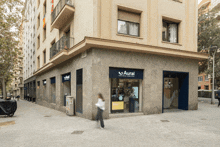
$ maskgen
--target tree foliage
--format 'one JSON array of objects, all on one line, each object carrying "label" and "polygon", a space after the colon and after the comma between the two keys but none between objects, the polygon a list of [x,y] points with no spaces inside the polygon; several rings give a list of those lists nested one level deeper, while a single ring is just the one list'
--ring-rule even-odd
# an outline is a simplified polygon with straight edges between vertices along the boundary
[{"label": "tree foliage", "polygon": [[[198,52],[204,52],[208,54],[209,54],[209,60],[206,60],[199,63],[199,71],[200,73],[204,72],[207,74],[213,73],[212,72],[212,62],[210,62],[213,57],[213,52],[211,51],[211,47],[212,49],[215,45],[218,48],[220,48],[220,20],[218,17],[218,13],[220,10],[220,9],[215,9],[209,10],[206,8],[200,8],[198,14],[199,14],[198,21]],[[215,72],[217,74],[214,74],[218,77],[220,76],[219,71],[220,73],[220,58],[217,54],[217,56],[215,56],[215,61],[216,65]]]},{"label": "tree foliage", "polygon": [[21,25],[22,19],[22,13],[23,5],[24,3],[20,0],[0,0],[0,78],[1,82],[5,81],[6,82],[2,84],[3,88],[11,78],[13,74],[14,66],[16,64],[18,57],[19,53],[18,48],[18,42],[19,40],[18,35],[20,30],[19,26]]}]

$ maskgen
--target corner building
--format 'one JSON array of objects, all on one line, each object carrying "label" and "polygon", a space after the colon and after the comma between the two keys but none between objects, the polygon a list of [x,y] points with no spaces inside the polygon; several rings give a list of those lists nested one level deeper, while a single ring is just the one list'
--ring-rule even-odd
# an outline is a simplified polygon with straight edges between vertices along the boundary
[{"label": "corner building", "polygon": [[89,119],[94,119],[97,109],[95,105],[97,101],[97,93],[102,93],[105,99],[105,106],[104,117],[107,118],[117,115],[131,114],[156,114],[166,112],[172,109],[194,110],[198,109],[197,93],[198,61],[208,59],[207,55],[202,53],[197,53],[197,0],[139,0],[138,2],[133,0],[82,0],[38,0],[38,19],[37,40],[38,46],[36,50],[36,54],[37,68],[34,74],[36,77],[37,97],[36,102],[41,105],[65,112],[65,103],[67,94],[73,96],[76,100],[75,106],[76,115],[82,117]]}]

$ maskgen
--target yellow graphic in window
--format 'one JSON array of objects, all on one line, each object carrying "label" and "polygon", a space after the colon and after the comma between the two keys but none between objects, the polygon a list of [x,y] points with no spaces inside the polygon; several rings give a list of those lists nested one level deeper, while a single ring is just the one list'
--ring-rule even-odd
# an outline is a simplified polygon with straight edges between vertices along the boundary
[{"label": "yellow graphic in window", "polygon": [[118,101],[120,102],[116,101],[118,102],[112,102],[112,110],[123,110],[124,108],[124,101]]}]

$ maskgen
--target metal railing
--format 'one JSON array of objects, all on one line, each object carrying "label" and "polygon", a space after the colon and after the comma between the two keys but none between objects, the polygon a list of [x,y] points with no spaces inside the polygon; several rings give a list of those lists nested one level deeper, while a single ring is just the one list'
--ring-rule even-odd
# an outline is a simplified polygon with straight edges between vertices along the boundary
[{"label": "metal railing", "polygon": [[56,6],[53,10],[53,12],[51,14],[51,20],[52,18],[51,24],[52,24],[61,11],[65,5],[68,5],[74,7],[73,4],[72,0],[60,0]]},{"label": "metal railing", "polygon": [[64,49],[68,49],[72,47],[73,47],[74,43],[74,38],[64,36],[60,38],[60,40],[53,44],[51,48],[50,49],[50,58],[51,58],[62,50]]},{"label": "metal railing", "polygon": [[[208,98],[212,98],[212,90],[198,90],[198,97]],[[214,90],[215,96],[218,90]]]}]

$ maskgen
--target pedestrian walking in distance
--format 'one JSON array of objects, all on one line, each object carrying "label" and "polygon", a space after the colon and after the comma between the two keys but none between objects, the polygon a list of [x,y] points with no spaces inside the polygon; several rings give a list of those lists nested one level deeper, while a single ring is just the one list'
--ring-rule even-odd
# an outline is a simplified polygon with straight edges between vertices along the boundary
[{"label": "pedestrian walking in distance", "polygon": [[216,97],[214,98],[218,99],[219,102],[218,107],[220,106],[220,90],[218,90],[216,94]]},{"label": "pedestrian walking in distance", "polygon": [[104,109],[105,111],[105,101],[101,93],[99,93],[98,96],[98,102],[94,105],[96,105],[98,109],[96,117],[97,125],[99,120],[100,120],[100,126],[101,124],[100,128],[103,129],[104,128],[103,113]]}]

